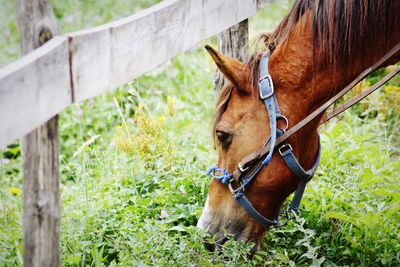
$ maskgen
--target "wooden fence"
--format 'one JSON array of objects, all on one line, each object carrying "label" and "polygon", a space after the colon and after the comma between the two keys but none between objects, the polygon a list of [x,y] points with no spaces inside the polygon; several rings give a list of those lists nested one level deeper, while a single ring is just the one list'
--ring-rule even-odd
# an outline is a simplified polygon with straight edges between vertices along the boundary
[{"label": "wooden fence", "polygon": [[[247,19],[272,0],[166,0],[150,8],[128,17],[93,28],[60,35],[49,1],[45,0],[17,1],[18,24],[21,37],[21,48],[23,57],[0,70],[0,148],[23,136],[24,182],[24,266],[56,266],[60,265],[59,250],[59,225],[60,217],[59,194],[59,151],[57,114],[70,105],[115,89],[164,63],[179,54],[191,48],[201,41],[225,30],[218,38],[219,46],[224,52],[243,59],[244,55],[239,53],[247,42],[248,34],[248,26]],[[221,86],[221,78],[216,86]]]}]

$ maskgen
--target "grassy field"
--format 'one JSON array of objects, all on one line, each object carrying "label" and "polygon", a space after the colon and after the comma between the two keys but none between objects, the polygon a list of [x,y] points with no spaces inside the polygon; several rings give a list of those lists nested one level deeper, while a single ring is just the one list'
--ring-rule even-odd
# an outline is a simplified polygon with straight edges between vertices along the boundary
[{"label": "grassy field", "polygon": [[[70,107],[60,114],[61,140],[61,180],[62,218],[61,233],[62,265],[70,266],[258,266],[400,266],[400,119],[400,77],[395,78],[383,89],[335,120],[321,128],[322,158],[317,174],[309,184],[303,200],[301,216],[284,227],[271,230],[266,236],[261,250],[252,258],[246,256],[252,245],[230,240],[219,254],[206,251],[202,244],[205,234],[195,228],[206,197],[210,178],[204,175],[204,170],[214,162],[216,157],[212,144],[210,123],[215,97],[212,86],[215,67],[200,44],[162,66],[115,91]],[[20,146],[18,142],[0,150],[0,266],[22,266],[22,182]],[[100,24],[132,13],[158,1],[133,1],[56,0],[52,2],[63,33]],[[19,57],[18,35],[15,20],[15,10],[12,1],[0,0],[0,48],[0,67]],[[260,30],[273,28],[290,6],[285,0],[261,12],[250,20],[252,37]],[[388,70],[383,70],[371,75],[360,87],[372,84]],[[215,45],[215,39],[206,41]]]}]

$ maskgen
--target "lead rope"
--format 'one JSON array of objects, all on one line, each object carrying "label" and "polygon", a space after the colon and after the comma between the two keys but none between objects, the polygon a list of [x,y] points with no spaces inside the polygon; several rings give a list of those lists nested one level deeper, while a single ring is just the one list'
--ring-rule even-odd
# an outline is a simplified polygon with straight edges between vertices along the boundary
[{"label": "lead rope", "polygon": [[219,169],[216,165],[212,166],[206,171],[206,175],[212,175],[214,179],[215,179],[221,183],[226,185],[230,183],[233,175],[226,170],[227,169],[220,168]]}]

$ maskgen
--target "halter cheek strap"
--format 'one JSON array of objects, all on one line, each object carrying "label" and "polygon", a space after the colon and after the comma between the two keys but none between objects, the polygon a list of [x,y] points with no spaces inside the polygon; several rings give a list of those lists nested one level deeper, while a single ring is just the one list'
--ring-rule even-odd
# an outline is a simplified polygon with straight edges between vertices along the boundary
[{"label": "halter cheek strap", "polygon": [[[266,218],[257,211],[245,195],[245,190],[251,183],[261,170],[265,166],[269,164],[272,158],[276,144],[277,137],[283,135],[288,125],[288,120],[281,114],[274,90],[272,78],[268,73],[268,65],[269,53],[265,53],[262,57],[260,63],[259,96],[264,103],[269,117],[271,134],[263,146],[265,147],[269,144],[271,148],[263,160],[252,166],[241,166],[240,163],[235,173],[239,173],[238,178],[225,169],[214,166],[207,171],[207,174],[211,174],[213,178],[228,186],[234,198],[248,213],[255,220],[265,227],[273,226],[277,226],[279,223],[277,219],[273,220]],[[315,162],[310,170],[305,171],[299,163],[294,154],[291,145],[286,143],[279,147],[279,153],[282,157],[293,174],[302,179],[290,204],[289,211],[293,211],[297,213],[305,188],[306,183],[312,178],[319,163],[320,159],[320,143],[318,139],[318,150]],[[277,120],[284,119],[286,124],[284,129],[277,129]],[[235,189],[231,186],[234,179],[241,185]]]}]

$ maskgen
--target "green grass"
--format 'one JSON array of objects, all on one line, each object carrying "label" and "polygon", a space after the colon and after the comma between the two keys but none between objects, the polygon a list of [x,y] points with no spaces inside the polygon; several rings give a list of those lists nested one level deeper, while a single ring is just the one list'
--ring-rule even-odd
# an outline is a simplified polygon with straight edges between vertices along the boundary
[{"label": "green grass", "polygon": [[[398,188],[400,184],[400,142],[399,125],[400,81],[397,77],[389,86],[321,129],[323,153],[321,163],[316,175],[308,186],[303,200],[301,217],[281,228],[271,230],[266,236],[261,250],[252,258],[246,257],[251,245],[230,240],[220,254],[207,252],[203,247],[204,233],[194,228],[205,200],[210,178],[204,175],[204,171],[216,158],[211,139],[210,122],[215,96],[211,86],[215,68],[202,47],[198,46],[149,73],[115,91],[70,107],[60,114],[61,140],[61,188],[62,210],[61,238],[62,262],[63,266],[142,266],[146,265],[201,266],[311,266],[398,266],[400,261],[400,194]],[[22,266],[22,179],[20,149],[17,143],[2,150],[0,154],[0,266]],[[99,24],[130,13],[152,3],[125,1],[52,1],[64,32]],[[276,4],[268,11],[263,11],[250,21],[252,35],[264,28],[272,28],[288,8],[288,4]],[[11,21],[16,18],[10,15],[0,22],[0,28],[10,30],[10,38],[0,41],[0,47],[18,47],[16,32]],[[19,53],[1,53],[0,64],[4,65],[17,57]],[[2,14],[12,14],[14,8],[6,1],[2,1]],[[367,82],[375,82],[384,72],[379,72],[369,78]]]}]

